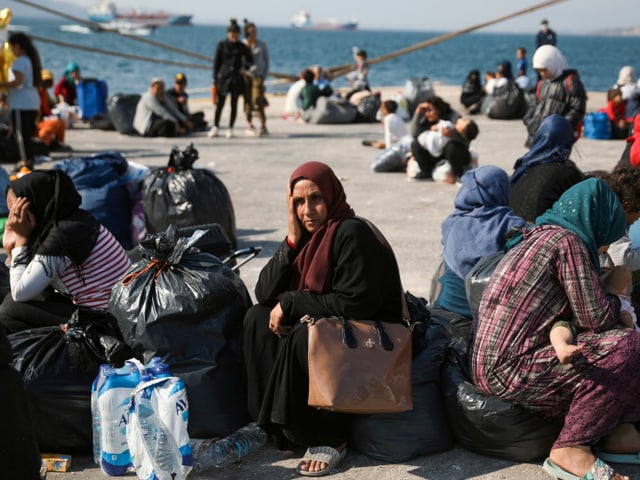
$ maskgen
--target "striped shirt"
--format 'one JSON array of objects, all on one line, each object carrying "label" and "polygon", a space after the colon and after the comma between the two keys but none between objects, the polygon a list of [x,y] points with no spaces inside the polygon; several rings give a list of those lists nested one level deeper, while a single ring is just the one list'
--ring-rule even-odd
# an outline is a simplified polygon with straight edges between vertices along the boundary
[{"label": "striped shirt", "polygon": [[[130,261],[122,247],[115,238],[105,227],[101,226],[94,246],[88,258],[77,268],[68,257],[59,257],[36,255],[28,265],[13,265],[10,271],[11,289],[14,300],[19,301],[27,301],[35,298],[50,284],[59,291],[70,296],[74,304],[87,308],[107,310],[110,293],[112,288],[120,279],[130,265]],[[16,258],[21,252],[22,248],[14,248],[11,257]],[[58,273],[52,278],[46,271]]]}]

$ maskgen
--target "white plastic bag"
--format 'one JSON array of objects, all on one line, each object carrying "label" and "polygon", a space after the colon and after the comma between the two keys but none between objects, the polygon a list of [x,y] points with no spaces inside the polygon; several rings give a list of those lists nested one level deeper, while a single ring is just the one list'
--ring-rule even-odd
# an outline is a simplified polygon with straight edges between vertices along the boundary
[{"label": "white plastic bag", "polygon": [[188,405],[185,387],[181,379],[177,377],[168,376],[163,378],[148,379],[146,376],[132,394],[129,412],[129,421],[126,432],[127,441],[138,478],[145,480],[151,479],[166,480],[184,480],[192,469],[193,457],[187,432],[188,416]]}]

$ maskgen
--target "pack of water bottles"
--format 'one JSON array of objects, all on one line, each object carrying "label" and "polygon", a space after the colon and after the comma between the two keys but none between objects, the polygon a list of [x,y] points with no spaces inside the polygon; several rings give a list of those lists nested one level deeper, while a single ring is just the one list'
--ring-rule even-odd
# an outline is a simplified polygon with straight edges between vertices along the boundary
[{"label": "pack of water bottles", "polygon": [[94,460],[107,475],[120,476],[134,470],[140,479],[175,480],[184,480],[192,469],[193,459],[187,431],[188,419],[188,404],[185,387],[181,379],[170,374],[168,365],[162,363],[159,357],[154,357],[146,366],[134,359],[127,361],[122,368],[113,368],[108,365],[102,365],[92,387],[91,401],[93,418]]}]

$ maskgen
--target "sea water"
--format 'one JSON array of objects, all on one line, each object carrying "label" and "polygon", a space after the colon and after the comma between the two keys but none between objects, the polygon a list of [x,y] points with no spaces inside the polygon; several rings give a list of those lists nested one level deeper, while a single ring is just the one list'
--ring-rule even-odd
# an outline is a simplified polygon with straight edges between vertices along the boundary
[{"label": "sea water", "polygon": [[[35,41],[44,67],[52,71],[56,79],[60,78],[68,61],[72,60],[79,64],[85,77],[97,77],[107,81],[110,93],[141,93],[147,89],[151,77],[160,76],[170,85],[176,72],[181,71],[188,75],[188,89],[200,90],[202,95],[208,95],[212,73],[211,61],[195,58],[106,32],[83,34],[58,31],[58,25],[73,23],[64,19],[37,19],[13,18],[12,23],[29,27],[28,33],[41,37],[84,46],[167,61],[182,62],[199,66],[185,67],[116,57]],[[499,61],[508,60],[515,64],[515,49],[522,46],[528,50],[529,76],[533,81],[535,74],[531,67],[531,58],[535,49],[534,38],[537,30],[533,29],[529,34],[509,34],[473,32],[370,67],[369,79],[372,86],[402,86],[410,76],[427,76],[436,81],[451,85],[461,85],[470,69],[495,70]],[[289,28],[261,27],[257,18],[259,29],[259,38],[268,44],[272,71],[296,75],[308,65],[336,66],[352,62],[351,47],[357,46],[367,51],[371,59],[440,35],[444,32],[354,30],[350,31],[306,31]],[[587,90],[604,92],[615,83],[619,69],[625,65],[631,65],[640,73],[640,61],[637,53],[638,37],[622,37],[566,35],[558,31],[558,46],[566,56],[570,67],[578,70]],[[147,39],[212,58],[217,42],[226,38],[226,25],[158,27]],[[343,76],[333,82],[336,87],[347,86]],[[285,86],[269,86],[270,91],[287,91]]]}]

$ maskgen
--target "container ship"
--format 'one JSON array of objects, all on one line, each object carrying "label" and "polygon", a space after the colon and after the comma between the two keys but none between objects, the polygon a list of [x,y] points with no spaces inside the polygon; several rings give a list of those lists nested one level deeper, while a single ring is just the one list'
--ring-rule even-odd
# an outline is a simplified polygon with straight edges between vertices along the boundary
[{"label": "container ship", "polygon": [[88,19],[93,22],[103,24],[118,21],[125,21],[134,23],[149,27],[155,27],[171,25],[191,25],[192,15],[186,14],[171,14],[163,11],[149,12],[132,11],[122,12],[117,11],[115,4],[108,2],[103,2],[90,9]]},{"label": "container ship", "polygon": [[310,13],[305,11],[301,11],[292,17],[291,22],[291,26],[296,29],[315,30],[354,30],[358,28],[358,23],[356,19],[346,22],[340,22],[334,19],[331,19],[325,22],[320,22],[316,23],[312,22]]}]

